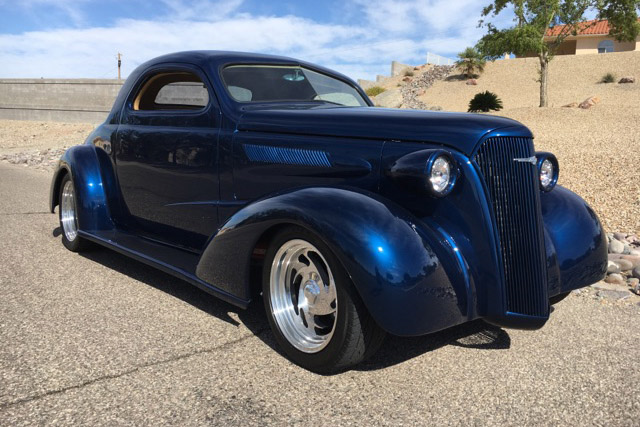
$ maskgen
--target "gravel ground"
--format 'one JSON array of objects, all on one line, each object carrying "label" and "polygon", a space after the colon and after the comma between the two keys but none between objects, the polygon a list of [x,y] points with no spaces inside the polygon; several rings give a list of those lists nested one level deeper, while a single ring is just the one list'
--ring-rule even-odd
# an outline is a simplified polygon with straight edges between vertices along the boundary
[{"label": "gravel ground", "polygon": [[640,342],[637,333],[640,306],[615,303],[586,294],[572,295],[558,304],[547,325],[539,331],[507,330],[476,322],[419,338],[389,338],[371,360],[353,370],[334,376],[320,376],[300,369],[278,353],[260,303],[243,312],[175,278],[104,248],[77,255],[62,248],[57,216],[45,211],[50,176],[29,168],[0,164],[0,232],[4,238],[0,250],[0,397],[0,426],[33,425],[165,425],[188,426],[336,425],[587,426],[637,426],[640,415],[638,395]]}]

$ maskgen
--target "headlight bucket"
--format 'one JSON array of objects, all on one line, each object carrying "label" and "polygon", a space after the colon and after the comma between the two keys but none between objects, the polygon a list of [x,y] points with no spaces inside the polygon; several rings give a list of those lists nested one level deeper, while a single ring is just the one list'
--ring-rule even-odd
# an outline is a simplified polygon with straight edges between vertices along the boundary
[{"label": "headlight bucket", "polygon": [[552,153],[546,152],[536,152],[538,177],[540,185],[540,189],[545,192],[551,191],[557,183],[559,175],[559,166],[557,158]]},{"label": "headlight bucket", "polygon": [[429,157],[425,167],[426,181],[427,189],[432,196],[439,197],[443,197],[451,193],[454,187],[459,174],[459,169],[455,160],[450,154],[442,150],[435,150]]}]

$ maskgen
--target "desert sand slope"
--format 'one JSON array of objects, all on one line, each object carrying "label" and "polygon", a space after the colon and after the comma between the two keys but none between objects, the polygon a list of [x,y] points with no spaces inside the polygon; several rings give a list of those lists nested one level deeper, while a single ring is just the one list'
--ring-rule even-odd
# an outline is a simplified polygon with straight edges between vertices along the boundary
[{"label": "desert sand slope", "polygon": [[[604,105],[627,106],[640,108],[640,84],[621,85],[598,83],[604,74],[611,72],[618,78],[629,75],[640,79],[640,52],[626,52],[601,55],[557,56],[550,62],[549,99],[549,107],[558,107],[575,101],[579,102],[590,96],[598,95]],[[478,86],[467,85],[465,81],[440,81],[435,83],[420,99],[430,105],[439,105],[449,111],[466,111],[470,100],[476,93],[487,90],[495,92],[502,99],[505,109],[525,107],[537,107],[539,103],[538,58],[501,60],[487,63],[485,71],[477,80]]]},{"label": "desert sand slope", "polygon": [[[478,92],[489,90],[497,93],[502,100],[505,108],[497,114],[515,119],[527,125],[534,132],[536,149],[554,152],[559,159],[561,167],[560,183],[584,197],[595,209],[608,231],[640,233],[640,51],[602,55],[558,56],[551,62],[549,94],[551,107],[539,108],[539,85],[537,81],[537,58],[503,60],[489,63],[475,86],[468,85],[463,81],[438,81],[420,99],[429,105],[439,105],[450,111],[466,111],[469,100]],[[610,71],[618,78],[629,75],[637,77],[635,84],[600,84],[601,77]],[[589,110],[560,107],[571,102],[580,102],[591,96],[597,96],[602,101]]]}]

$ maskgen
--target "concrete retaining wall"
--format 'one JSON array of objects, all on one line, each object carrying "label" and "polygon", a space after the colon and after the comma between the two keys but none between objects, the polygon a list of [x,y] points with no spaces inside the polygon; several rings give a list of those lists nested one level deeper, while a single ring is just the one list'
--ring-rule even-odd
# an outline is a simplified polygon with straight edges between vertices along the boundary
[{"label": "concrete retaining wall", "polygon": [[407,70],[412,71],[414,67],[414,66],[406,64],[401,63],[396,61],[392,61],[391,66],[391,72],[390,76],[396,76],[403,75]]},{"label": "concrete retaining wall", "polygon": [[105,79],[0,79],[0,119],[72,122],[101,123],[106,117],[124,81]]}]

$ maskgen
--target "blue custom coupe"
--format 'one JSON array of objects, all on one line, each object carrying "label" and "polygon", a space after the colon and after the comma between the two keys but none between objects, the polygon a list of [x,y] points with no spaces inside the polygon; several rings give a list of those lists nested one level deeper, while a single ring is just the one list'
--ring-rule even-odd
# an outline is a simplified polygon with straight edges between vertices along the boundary
[{"label": "blue custom coupe", "polygon": [[125,82],[106,121],[92,132],[83,144],[66,150],[52,179],[50,210],[58,206],[63,245],[71,251],[81,251],[91,241],[156,267],[242,309],[261,297],[276,340],[290,359],[306,369],[323,373],[344,370],[375,353],[387,333],[404,336],[424,335],[479,318],[498,326],[531,329],[541,328],[549,318],[551,306],[573,290],[601,280],[607,267],[606,237],[594,211],[577,195],[557,184],[559,166],[554,154],[534,151],[533,134],[519,122],[494,116],[375,108],[361,88],[343,75],[315,65],[285,57],[213,51],[193,51],[162,56],[139,66]]}]

